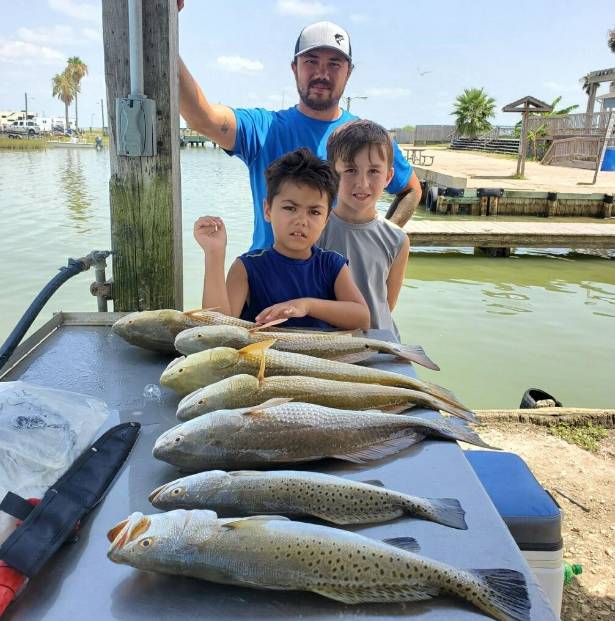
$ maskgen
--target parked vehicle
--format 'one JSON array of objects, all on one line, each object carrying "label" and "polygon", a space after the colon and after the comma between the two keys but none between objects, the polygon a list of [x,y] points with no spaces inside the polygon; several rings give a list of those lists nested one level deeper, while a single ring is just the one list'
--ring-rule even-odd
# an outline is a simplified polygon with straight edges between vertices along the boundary
[{"label": "parked vehicle", "polygon": [[10,134],[37,135],[41,133],[41,128],[33,121],[29,120],[25,121],[21,119],[10,124],[9,125],[6,131]]}]

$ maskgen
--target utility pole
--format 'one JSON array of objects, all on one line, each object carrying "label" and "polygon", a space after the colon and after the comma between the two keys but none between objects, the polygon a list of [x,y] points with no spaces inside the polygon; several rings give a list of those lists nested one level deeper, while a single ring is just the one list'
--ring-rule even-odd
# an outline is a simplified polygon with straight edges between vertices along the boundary
[{"label": "utility pole", "polygon": [[369,98],[366,96],[348,96],[343,98],[346,102],[346,110],[350,112],[350,104],[353,99],[360,99],[365,100]]},{"label": "utility pole", "polygon": [[101,130],[103,137],[104,135],[104,130],[105,126],[104,117],[104,110],[103,99],[100,100],[101,112]]},{"label": "utility pole", "polygon": [[[111,179],[109,183],[111,220],[111,236],[113,251],[113,298],[115,311],[136,311],[172,308],[181,310],[183,306],[181,190],[180,181],[179,124],[178,35],[177,3],[166,0],[103,0],[102,9]],[[119,155],[117,146],[121,139],[118,133],[116,99],[124,99],[131,91],[131,69],[131,46],[142,55],[142,88],[146,98],[155,101],[156,155],[148,156]],[[138,31],[131,42],[129,35],[129,3],[133,8],[131,15],[143,14],[135,23]]]}]

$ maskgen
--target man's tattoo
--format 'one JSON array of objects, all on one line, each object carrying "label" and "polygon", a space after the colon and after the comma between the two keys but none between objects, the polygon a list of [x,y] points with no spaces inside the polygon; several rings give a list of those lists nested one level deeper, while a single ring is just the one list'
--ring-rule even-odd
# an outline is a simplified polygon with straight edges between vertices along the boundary
[{"label": "man's tattoo", "polygon": [[220,129],[222,132],[223,133],[227,133],[227,132],[229,129],[230,125],[227,118],[225,117],[224,121]]}]

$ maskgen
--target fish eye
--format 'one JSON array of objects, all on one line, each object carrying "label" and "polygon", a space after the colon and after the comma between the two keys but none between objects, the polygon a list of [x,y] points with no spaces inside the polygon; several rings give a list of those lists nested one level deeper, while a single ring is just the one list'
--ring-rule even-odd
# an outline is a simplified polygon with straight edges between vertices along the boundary
[{"label": "fish eye", "polygon": [[173,496],[178,496],[183,490],[183,488],[179,487],[172,489],[171,494]]},{"label": "fish eye", "polygon": [[148,548],[152,546],[153,542],[153,538],[149,537],[140,541],[138,545],[143,548]]},{"label": "fish eye", "polygon": [[202,405],[204,404],[206,400],[204,399],[202,399],[198,401],[198,405]]},{"label": "fish eye", "polygon": [[178,369],[178,373],[182,373],[184,369],[185,368],[181,367]]},{"label": "fish eye", "polygon": [[198,333],[200,334],[197,334],[197,338],[202,338],[202,334]]},{"label": "fish eye", "polygon": [[183,436],[181,435],[179,435],[174,438],[174,442],[175,444],[179,444],[183,439]]}]

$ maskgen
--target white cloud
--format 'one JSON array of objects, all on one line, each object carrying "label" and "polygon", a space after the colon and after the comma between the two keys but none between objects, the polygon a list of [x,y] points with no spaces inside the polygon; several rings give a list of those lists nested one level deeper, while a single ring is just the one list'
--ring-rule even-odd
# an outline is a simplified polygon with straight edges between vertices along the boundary
[{"label": "white cloud", "polygon": [[564,87],[560,84],[553,81],[549,81],[544,83],[544,86],[550,90],[557,91],[562,90]]},{"label": "white cloud", "polygon": [[91,28],[84,28],[83,30],[83,34],[85,38],[91,41],[99,42],[102,41],[102,34],[98,31]]},{"label": "white cloud", "polygon": [[73,30],[70,26],[58,25],[51,27],[41,27],[33,29],[22,27],[17,30],[17,38],[22,41],[32,43],[49,44],[66,43],[68,38],[72,38]]},{"label": "white cloud", "polygon": [[224,56],[219,56],[216,64],[226,71],[238,73],[252,73],[263,70],[264,66],[261,62],[247,59],[237,56],[230,57]]},{"label": "white cloud", "polygon": [[411,95],[411,91],[407,89],[401,88],[391,88],[385,87],[383,88],[371,88],[367,90],[367,95],[371,97],[375,97],[385,99],[400,99]]},{"label": "white cloud", "polygon": [[101,22],[102,18],[100,3],[98,5],[72,0],[48,0],[49,7],[52,9],[69,17],[84,21]]},{"label": "white cloud", "polygon": [[552,81],[548,81],[543,84],[546,88],[552,91],[560,93],[564,92],[568,92],[577,91],[581,89],[581,84],[574,84],[568,85],[562,84]]},{"label": "white cloud", "polygon": [[261,98],[260,97],[257,93],[253,92],[249,92],[247,95],[248,99],[253,102],[257,102],[260,101]]},{"label": "white cloud", "polygon": [[360,14],[351,14],[350,17],[350,21],[357,23],[365,22],[369,19],[366,15]]},{"label": "white cloud", "polygon": [[26,65],[41,64],[57,64],[66,60],[66,54],[47,46],[41,46],[31,42],[16,40],[10,40],[0,37],[0,62],[22,64]]},{"label": "white cloud", "polygon": [[299,0],[278,0],[276,7],[279,13],[283,15],[299,16],[309,18],[322,16],[336,12],[336,7],[324,5],[321,2],[315,1],[308,2]]}]

